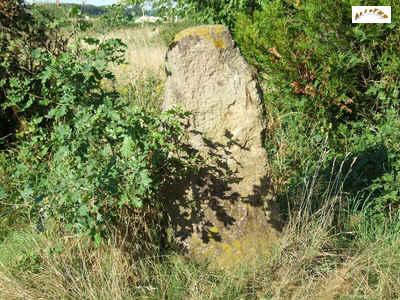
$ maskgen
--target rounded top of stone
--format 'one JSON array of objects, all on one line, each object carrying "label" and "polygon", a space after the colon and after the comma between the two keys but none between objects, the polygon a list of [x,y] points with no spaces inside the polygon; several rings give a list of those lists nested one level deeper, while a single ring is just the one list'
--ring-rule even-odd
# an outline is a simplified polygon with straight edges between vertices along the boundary
[{"label": "rounded top of stone", "polygon": [[202,39],[207,40],[212,42],[216,48],[224,49],[232,45],[232,39],[228,28],[223,25],[200,25],[202,26],[191,27],[184,30],[178,33],[172,42],[177,43],[187,37],[196,37]]}]

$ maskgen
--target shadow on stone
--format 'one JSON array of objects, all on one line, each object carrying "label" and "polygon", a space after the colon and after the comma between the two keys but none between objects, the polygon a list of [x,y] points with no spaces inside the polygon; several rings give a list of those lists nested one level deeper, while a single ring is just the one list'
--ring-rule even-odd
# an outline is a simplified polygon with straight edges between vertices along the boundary
[{"label": "shadow on stone", "polygon": [[[190,170],[175,180],[168,183],[161,192],[170,224],[173,228],[179,249],[186,251],[186,240],[196,233],[200,236],[203,243],[207,244],[212,240],[218,242],[224,241],[220,233],[216,231],[217,225],[208,218],[205,211],[212,211],[215,215],[215,219],[226,228],[237,225],[238,221],[228,209],[239,202],[270,212],[269,225],[278,231],[282,231],[282,223],[279,218],[278,207],[271,199],[266,199],[271,183],[268,176],[261,177],[260,184],[253,186],[253,192],[249,195],[243,196],[239,193],[232,190],[232,185],[240,183],[243,179],[230,169],[226,161],[233,158],[229,149],[234,145],[240,146],[227,129],[225,136],[229,139],[227,143],[228,147],[220,143],[204,138],[202,140],[208,149],[207,153],[202,154],[191,146],[186,143],[185,148],[186,156],[197,157],[200,167],[195,170]],[[192,134],[200,135],[200,132],[192,130]],[[240,148],[249,151],[245,146]],[[235,160],[238,165],[241,164]]]},{"label": "shadow on stone", "polygon": [[223,265],[246,261],[265,253],[266,248],[270,247],[278,235],[280,228],[279,216],[273,200],[272,191],[267,163],[267,156],[262,144],[265,127],[264,121],[265,115],[261,93],[254,72],[241,55],[233,40],[229,31],[224,25],[205,25],[187,29],[177,34],[166,55],[167,78],[162,109],[167,110],[177,106],[191,113],[187,131],[187,156],[197,157],[200,167],[190,170],[169,183],[164,192],[168,221],[173,227],[177,243],[194,257],[201,259],[215,257]]}]

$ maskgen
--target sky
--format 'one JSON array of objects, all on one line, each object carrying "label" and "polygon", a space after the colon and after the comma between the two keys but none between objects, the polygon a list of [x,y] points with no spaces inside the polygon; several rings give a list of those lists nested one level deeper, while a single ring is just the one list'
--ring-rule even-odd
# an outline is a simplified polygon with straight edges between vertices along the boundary
[{"label": "sky", "polygon": [[[118,2],[118,0],[85,0],[85,3],[87,4],[98,5],[96,6],[109,5],[114,4]],[[55,0],[29,0],[26,2],[31,3],[33,2],[38,3],[54,3],[57,1]],[[74,3],[81,4],[82,2],[82,0],[61,0],[61,3]]]}]

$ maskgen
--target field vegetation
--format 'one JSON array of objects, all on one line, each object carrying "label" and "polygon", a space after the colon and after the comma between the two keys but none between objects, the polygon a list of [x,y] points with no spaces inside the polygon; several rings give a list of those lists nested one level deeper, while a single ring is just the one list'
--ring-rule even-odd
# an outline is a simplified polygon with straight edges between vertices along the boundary
[{"label": "field vegetation", "polygon": [[[365,5],[392,5],[392,24],[351,24],[351,0],[203,1],[187,0],[172,8],[164,1],[156,1],[158,14],[180,16],[180,22],[145,25],[133,25],[136,12],[127,12],[124,5],[111,7],[88,19],[79,7],[27,6],[18,0],[0,2],[0,299],[399,299],[400,295],[400,122],[399,114],[400,52],[399,3],[390,0],[366,1]],[[190,155],[182,141],[187,113],[178,109],[161,113],[164,79],[163,60],[168,43],[179,30],[199,23],[224,23],[231,29],[236,43],[247,60],[257,71],[267,113],[267,134],[264,142],[284,225],[279,242],[268,257],[260,256],[254,264],[240,265],[224,270],[191,261],[181,254],[171,235],[170,220],[162,192],[164,185],[180,178],[199,167],[199,161]]]}]

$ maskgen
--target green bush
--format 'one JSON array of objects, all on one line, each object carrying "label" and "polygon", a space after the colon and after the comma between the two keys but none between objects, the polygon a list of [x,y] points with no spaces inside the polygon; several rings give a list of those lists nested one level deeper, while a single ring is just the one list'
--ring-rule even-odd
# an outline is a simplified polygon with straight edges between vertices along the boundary
[{"label": "green bush", "polygon": [[216,23],[222,23],[226,25],[231,28],[235,25],[236,18],[239,13],[243,13],[251,15],[255,9],[260,7],[260,0],[220,0],[216,1],[214,0],[210,1],[188,0],[184,2],[182,10],[187,16],[191,14],[197,18],[199,22]]},{"label": "green bush", "polygon": [[160,33],[156,37],[157,40],[161,40],[165,45],[169,45],[174,39],[177,33],[190,27],[195,26],[200,24],[198,22],[197,24],[195,20],[188,19],[190,20],[184,20],[180,22],[176,23],[166,23],[159,27],[160,29]]},{"label": "green bush", "polygon": [[97,21],[98,25],[95,25],[95,29],[101,29],[98,31],[110,30],[119,27],[134,24],[133,20],[134,21],[136,13],[130,9],[126,5],[120,4],[115,4],[106,8],[105,13],[100,16]]},{"label": "green bush", "polygon": [[42,18],[34,18],[31,14],[27,12],[21,1],[14,0],[5,2],[0,5],[0,25],[1,29],[0,36],[0,72],[2,75],[0,81],[0,121],[2,125],[0,128],[0,148],[12,141],[13,134],[21,124],[19,113],[16,107],[11,106],[5,107],[6,98],[14,96],[7,94],[16,80],[25,81],[27,87],[30,91],[25,94],[30,95],[35,95],[39,93],[36,82],[29,79],[30,76],[38,73],[44,67],[40,63],[35,61],[31,54],[32,49],[42,49],[55,55],[64,50],[65,40],[59,37],[54,29],[50,26],[51,20]]},{"label": "green bush", "polygon": [[[235,27],[235,36],[243,54],[259,71],[267,108],[270,113],[270,129],[265,143],[272,162],[276,181],[281,182],[280,191],[296,188],[305,176],[305,170],[311,170],[324,150],[330,154],[326,166],[335,158],[342,159],[349,152],[359,159],[353,166],[353,173],[346,185],[353,185],[348,198],[363,198],[375,213],[393,212],[397,206],[400,190],[397,162],[400,158],[399,148],[400,144],[396,137],[398,130],[398,112],[400,68],[399,52],[400,37],[396,15],[391,24],[364,25],[351,23],[351,7],[354,1],[340,0],[320,2],[315,0],[301,1],[274,0],[263,3],[262,8],[252,16],[240,15]],[[376,160],[371,160],[371,148],[384,148],[384,153]],[[392,5],[393,12],[400,9],[399,4],[388,1],[379,1],[373,5]],[[363,183],[355,184],[357,178],[366,178]]]},{"label": "green bush", "polygon": [[[256,9],[260,7],[262,2],[261,0],[210,0],[206,1],[202,0],[183,0],[179,1],[167,0],[154,0],[152,3],[152,13],[160,16],[164,16],[169,18],[177,16],[183,17],[184,19],[193,21],[196,23],[217,23],[224,24],[231,28],[234,26],[238,13],[243,13],[251,15],[254,11]],[[127,2],[143,7],[145,0],[128,0]]]},{"label": "green bush", "polygon": [[161,209],[162,204],[157,197],[158,189],[181,169],[176,168],[177,163],[186,163],[182,150],[179,161],[174,154],[181,150],[180,139],[182,132],[182,121],[186,114],[178,111],[171,111],[160,114],[136,106],[113,90],[106,90],[104,81],[115,80],[109,69],[110,63],[122,63],[125,45],[120,40],[108,40],[104,42],[91,38],[84,38],[85,48],[81,47],[82,41],[76,36],[76,42],[56,55],[41,47],[31,48],[21,42],[27,48],[29,57],[38,68],[28,74],[13,73],[5,67],[9,75],[3,87],[5,92],[1,109],[6,110],[10,108],[17,113],[20,124],[13,134],[14,142],[0,153],[0,203],[11,209],[1,211],[8,216],[24,213],[37,221],[40,230],[44,227],[46,218],[55,219],[65,230],[86,233],[98,241],[127,215],[132,215],[143,206]]}]

